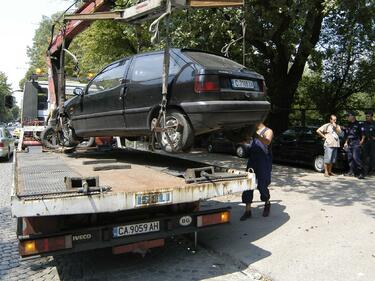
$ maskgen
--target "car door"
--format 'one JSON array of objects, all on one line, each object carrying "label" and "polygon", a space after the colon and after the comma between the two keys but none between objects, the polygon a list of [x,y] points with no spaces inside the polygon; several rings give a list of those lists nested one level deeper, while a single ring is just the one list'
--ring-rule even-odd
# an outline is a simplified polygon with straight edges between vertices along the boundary
[{"label": "car door", "polygon": [[323,144],[323,143],[318,136],[316,132],[316,129],[310,128],[304,128],[301,133],[298,144],[296,150],[296,158],[300,160],[300,162],[302,162],[308,164],[312,163],[312,162],[317,155],[324,155]]},{"label": "car door", "polygon": [[298,138],[298,133],[296,129],[292,128],[290,128],[281,134],[277,139],[273,145],[273,152],[275,159],[277,159],[281,161],[290,162],[297,162],[295,158],[297,146]]},{"label": "car door", "polygon": [[111,64],[101,71],[87,86],[84,94],[80,98],[79,105],[74,114],[73,121],[73,127],[75,128],[76,134],[90,136],[120,135],[126,128],[124,117],[124,95],[126,91],[127,84],[125,78],[126,72],[129,65],[129,59],[125,59]]},{"label": "car door", "polygon": [[[134,131],[145,132],[149,131],[148,116],[151,109],[160,104],[162,97],[162,81],[163,59],[163,55],[162,51],[157,53],[154,53],[137,56],[133,59],[127,78],[129,82],[125,98],[125,118],[127,127]],[[174,76],[180,69],[180,67],[171,53],[170,61],[169,78],[170,83]]]}]

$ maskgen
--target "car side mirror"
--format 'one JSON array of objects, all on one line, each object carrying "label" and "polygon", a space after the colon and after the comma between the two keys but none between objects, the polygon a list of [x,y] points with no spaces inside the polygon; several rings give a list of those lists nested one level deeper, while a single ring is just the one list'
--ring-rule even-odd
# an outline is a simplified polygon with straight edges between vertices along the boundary
[{"label": "car side mirror", "polygon": [[4,99],[5,107],[9,108],[13,108],[15,104],[15,98],[11,95],[6,95]]},{"label": "car side mirror", "polygon": [[82,96],[84,93],[83,89],[79,87],[78,87],[73,90],[73,94],[76,96]]}]

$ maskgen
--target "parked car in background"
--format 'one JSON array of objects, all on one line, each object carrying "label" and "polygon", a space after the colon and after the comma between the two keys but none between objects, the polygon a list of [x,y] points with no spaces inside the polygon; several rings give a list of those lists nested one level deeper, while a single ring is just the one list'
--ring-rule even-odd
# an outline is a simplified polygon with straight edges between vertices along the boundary
[{"label": "parked car in background", "polygon": [[224,132],[216,132],[209,135],[207,143],[207,151],[210,153],[216,152],[223,153],[228,153],[236,155],[241,158],[245,157],[245,151],[244,146],[240,143],[233,142],[229,140]]},{"label": "parked car in background", "polygon": [[[324,172],[324,153],[323,140],[317,135],[316,131],[318,127],[291,127],[279,136],[275,137],[272,145],[273,157],[274,161],[289,163],[298,163],[308,165],[319,172]],[[342,148],[343,142],[341,139],[341,147],[339,148],[337,161],[334,167],[340,169],[347,169],[347,159],[345,150]]]},{"label": "parked car in background", "polygon": [[4,126],[0,126],[0,158],[4,158],[8,160],[10,160],[12,154],[14,149],[14,139],[7,128]]},{"label": "parked car in background", "polygon": [[[269,112],[270,104],[266,100],[264,78],[258,73],[248,70],[244,66],[224,57],[199,51],[180,49],[171,49],[168,102],[165,123],[169,130],[157,133],[157,140],[163,150],[187,150],[193,145],[194,137],[210,132],[221,130],[226,131],[242,129],[249,132],[254,129],[256,123],[263,121]],[[153,123],[158,115],[161,101],[163,54],[162,50],[137,55],[119,60],[106,67],[95,77],[90,81],[85,89],[76,89],[75,93],[77,96],[67,101],[65,105],[66,112],[69,119],[73,137],[104,136],[120,136],[133,138],[151,135],[151,128]],[[242,131],[238,131],[237,135],[229,134],[232,140],[241,138]]]}]

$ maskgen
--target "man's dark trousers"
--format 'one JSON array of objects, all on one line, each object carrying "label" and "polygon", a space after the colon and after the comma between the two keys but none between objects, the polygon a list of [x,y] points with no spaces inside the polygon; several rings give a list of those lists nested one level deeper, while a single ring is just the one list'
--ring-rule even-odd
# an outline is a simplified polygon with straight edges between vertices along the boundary
[{"label": "man's dark trousers", "polygon": [[359,143],[355,142],[350,144],[349,143],[348,148],[347,155],[349,164],[350,172],[357,175],[357,174],[361,174],[363,171],[363,167],[361,157],[361,147]]},{"label": "man's dark trousers", "polygon": [[375,172],[375,140],[368,140],[364,145],[363,153],[364,165],[364,170],[366,175],[371,171]]}]

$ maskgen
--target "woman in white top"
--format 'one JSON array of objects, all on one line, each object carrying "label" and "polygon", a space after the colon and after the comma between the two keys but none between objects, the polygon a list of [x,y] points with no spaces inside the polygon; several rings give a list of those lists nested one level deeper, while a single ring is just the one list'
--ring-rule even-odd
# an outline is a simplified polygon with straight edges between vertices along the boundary
[{"label": "woman in white top", "polygon": [[336,161],[338,149],[340,146],[339,134],[341,133],[341,129],[339,125],[336,124],[337,118],[335,115],[330,115],[330,122],[321,126],[316,132],[324,139],[324,164],[325,172],[324,174],[326,177],[333,176],[332,169],[333,165]]}]

